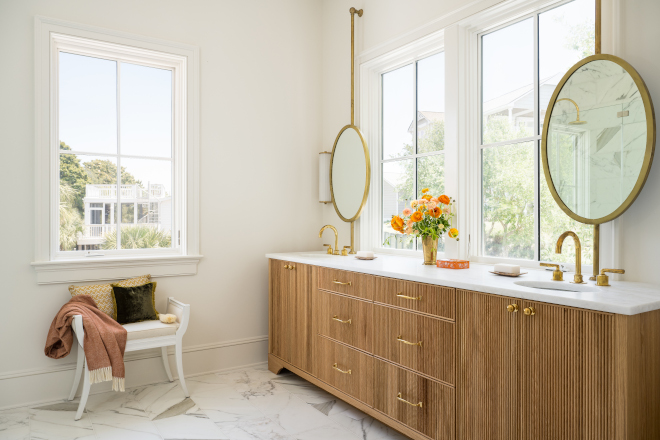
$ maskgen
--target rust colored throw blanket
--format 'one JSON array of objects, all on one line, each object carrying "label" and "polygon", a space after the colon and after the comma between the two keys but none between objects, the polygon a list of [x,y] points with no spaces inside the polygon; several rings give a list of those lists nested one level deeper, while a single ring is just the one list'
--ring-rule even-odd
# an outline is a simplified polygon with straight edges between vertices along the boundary
[{"label": "rust colored throw blanket", "polygon": [[84,334],[83,346],[92,384],[112,380],[114,391],[125,391],[125,371],[123,359],[127,338],[127,332],[124,327],[100,310],[92,298],[87,295],[79,295],[74,297],[62,307],[52,322],[48,333],[45,350],[46,356],[57,359],[67,356],[70,352],[74,341],[72,323],[74,315],[82,315]]}]

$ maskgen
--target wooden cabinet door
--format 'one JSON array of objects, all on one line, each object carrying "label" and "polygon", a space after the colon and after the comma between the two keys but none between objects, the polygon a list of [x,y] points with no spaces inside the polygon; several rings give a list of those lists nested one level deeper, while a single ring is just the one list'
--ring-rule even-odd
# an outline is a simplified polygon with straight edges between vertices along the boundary
[{"label": "wooden cabinet door", "polygon": [[[519,338],[519,327],[522,320],[522,301],[493,295],[458,290],[456,295],[457,301],[457,386],[457,439],[462,440],[520,440],[520,404],[519,386],[523,381],[519,373],[519,358],[517,342]],[[517,304],[519,308],[518,312],[507,312],[507,306]]]},{"label": "wooden cabinet door", "polygon": [[269,353],[288,361],[286,353],[287,345],[286,326],[287,296],[290,289],[290,270],[287,270],[289,263],[284,261],[271,259],[269,262]]},{"label": "wooden cabinet door", "polygon": [[534,308],[534,315],[519,313],[522,323],[521,353],[522,361],[521,392],[522,396],[521,413],[522,440],[613,440],[614,420],[613,416],[614,378],[613,374],[614,364],[614,315],[540,303],[524,301],[523,308]]},{"label": "wooden cabinet door", "polygon": [[286,315],[285,330],[287,347],[285,360],[297,367],[307,372],[311,372],[311,362],[313,353],[312,346],[313,341],[312,334],[312,328],[311,305],[312,301],[311,290],[312,267],[307,265],[295,263],[289,263],[292,269],[288,269],[289,274]]}]

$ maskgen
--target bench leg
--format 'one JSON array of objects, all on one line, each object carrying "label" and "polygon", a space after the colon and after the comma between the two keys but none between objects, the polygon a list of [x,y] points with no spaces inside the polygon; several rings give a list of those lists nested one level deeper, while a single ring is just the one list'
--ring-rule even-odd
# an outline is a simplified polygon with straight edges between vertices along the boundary
[{"label": "bench leg", "polygon": [[77,364],[74,379],[73,385],[68,399],[70,401],[74,399],[77,390],[79,385],[82,372],[85,361],[84,354],[84,350],[82,346],[78,345]]},{"label": "bench leg", "polygon": [[170,368],[170,364],[169,366],[167,347],[161,347],[161,351],[162,357],[163,362],[166,373],[170,382],[173,382],[173,377]]},{"label": "bench leg", "polygon": [[180,383],[186,397],[190,397],[185,383],[185,379],[183,371],[182,360],[182,345],[181,341],[178,341],[175,347],[177,370],[179,378]]},{"label": "bench leg", "polygon": [[91,387],[88,365],[85,359],[83,375],[83,388],[78,409],[74,420],[80,420],[84,411],[89,394]]}]

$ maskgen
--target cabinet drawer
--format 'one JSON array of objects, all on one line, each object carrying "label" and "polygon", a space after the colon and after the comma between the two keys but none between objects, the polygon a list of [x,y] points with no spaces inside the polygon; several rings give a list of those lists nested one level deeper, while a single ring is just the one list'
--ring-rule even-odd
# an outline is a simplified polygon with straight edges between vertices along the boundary
[{"label": "cabinet drawer", "polygon": [[373,304],[365,301],[353,299],[317,289],[315,307],[315,319],[318,333],[368,352],[372,352],[372,312]]},{"label": "cabinet drawer", "polygon": [[375,277],[374,301],[424,313],[430,314],[452,320],[455,320],[455,302],[456,294],[455,289],[446,287],[381,277]]},{"label": "cabinet drawer", "polygon": [[379,384],[374,390],[374,408],[418,431],[434,439],[443,440],[454,439],[455,425],[455,392],[453,388],[440,384],[381,360],[375,359],[375,383]]},{"label": "cabinet drawer", "polygon": [[393,308],[374,304],[374,327],[373,354],[453,385],[455,372],[454,359],[454,349],[455,327],[454,323]]},{"label": "cabinet drawer", "polygon": [[335,342],[321,336],[317,336],[317,354],[316,358],[318,375],[319,379],[369,405],[373,407],[373,357],[341,344]]},{"label": "cabinet drawer", "polygon": [[371,300],[373,299],[373,276],[352,272],[340,270],[324,268],[319,268],[319,288],[326,290],[353,296]]}]

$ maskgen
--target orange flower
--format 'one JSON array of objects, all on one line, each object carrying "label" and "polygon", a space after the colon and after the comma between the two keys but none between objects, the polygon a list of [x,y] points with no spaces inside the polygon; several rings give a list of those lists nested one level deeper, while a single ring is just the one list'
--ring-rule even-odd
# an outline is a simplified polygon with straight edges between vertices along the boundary
[{"label": "orange flower", "polygon": [[442,196],[438,197],[439,202],[446,205],[450,203],[450,199],[449,197],[445,195],[440,195]]},{"label": "orange flower", "polygon": [[418,222],[422,220],[423,216],[421,212],[419,211],[415,211],[411,216],[411,220],[414,222]]},{"label": "orange flower", "polygon": [[434,218],[438,218],[441,215],[442,211],[439,207],[434,207],[433,209],[429,209],[428,213],[429,213],[430,216]]},{"label": "orange flower", "polygon": [[451,228],[448,233],[448,236],[453,239],[456,239],[458,236],[459,235],[459,231],[455,228]]},{"label": "orange flower", "polygon": [[432,196],[428,194],[424,194],[422,197],[422,199],[424,199],[428,201],[431,200]]},{"label": "orange flower", "polygon": [[423,190],[422,188],[422,193],[425,193],[429,191],[429,188],[424,188]]},{"label": "orange flower", "polygon": [[403,228],[403,219],[402,219],[398,216],[393,216],[391,221],[391,225],[394,230],[397,231],[402,232]]}]

